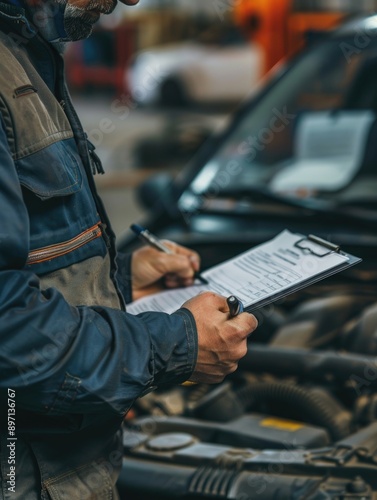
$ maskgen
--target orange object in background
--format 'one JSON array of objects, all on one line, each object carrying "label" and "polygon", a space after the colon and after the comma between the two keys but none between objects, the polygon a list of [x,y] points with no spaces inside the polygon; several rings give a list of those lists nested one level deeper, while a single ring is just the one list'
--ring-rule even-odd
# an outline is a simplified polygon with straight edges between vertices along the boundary
[{"label": "orange object in background", "polygon": [[279,60],[297,51],[304,46],[308,32],[321,32],[337,25],[346,16],[346,12],[324,11],[320,8],[302,11],[295,9],[293,0],[243,0],[235,3],[234,12],[235,23],[240,26],[250,41],[261,45],[264,51],[265,63],[265,73],[271,69]]},{"label": "orange object in background", "polygon": [[311,32],[319,32],[329,30],[339,24],[344,19],[347,14],[343,12],[293,12],[288,16],[287,25],[287,30],[288,54],[295,52],[304,46],[307,35]]},{"label": "orange object in background", "polygon": [[234,11],[235,21],[237,25],[241,27],[246,36],[254,43],[258,44],[264,49],[265,67],[265,73],[287,54],[287,19],[290,12],[292,0],[244,0],[235,3]]}]

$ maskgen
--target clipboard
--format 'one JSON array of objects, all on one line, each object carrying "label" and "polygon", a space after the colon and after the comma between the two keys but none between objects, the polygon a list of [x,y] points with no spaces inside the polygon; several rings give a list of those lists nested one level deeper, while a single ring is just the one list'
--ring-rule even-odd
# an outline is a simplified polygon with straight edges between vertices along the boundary
[{"label": "clipboard", "polygon": [[302,237],[294,243],[294,247],[305,253],[309,254],[320,259],[329,255],[334,252],[347,258],[347,259],[344,263],[311,277],[292,287],[277,293],[249,306],[244,307],[244,310],[251,313],[259,309],[311,285],[335,274],[351,267],[361,262],[362,259],[346,252],[342,251],[340,246],[317,236],[312,234],[305,236],[301,235]]},{"label": "clipboard", "polygon": [[171,313],[180,308],[184,302],[203,291],[209,290],[225,297],[235,296],[242,302],[244,311],[252,312],[285,297],[321,280],[359,263],[362,259],[342,251],[340,246],[311,234],[304,235],[284,230],[274,238],[268,241],[250,249],[235,257],[217,265],[201,273],[208,281],[207,285],[199,284],[187,287],[163,291],[140,299],[127,306],[127,311],[136,314],[152,311]]}]

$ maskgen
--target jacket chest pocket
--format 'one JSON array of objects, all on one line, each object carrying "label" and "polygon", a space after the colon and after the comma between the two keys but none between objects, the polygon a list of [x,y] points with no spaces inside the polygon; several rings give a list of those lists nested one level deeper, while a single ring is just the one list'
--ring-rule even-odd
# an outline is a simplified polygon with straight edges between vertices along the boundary
[{"label": "jacket chest pocket", "polygon": [[103,233],[93,197],[89,189],[81,159],[77,151],[75,140],[71,138],[51,144],[47,147],[16,161],[19,181],[23,189],[24,200],[29,216],[29,254],[26,262],[27,266],[33,265],[33,271],[40,275],[48,273],[77,262],[93,255],[103,255],[105,251],[104,242],[100,241]]},{"label": "jacket chest pocket", "polygon": [[30,155],[17,160],[16,163],[20,184],[36,195],[40,199],[45,200],[53,197],[69,195],[79,191],[82,185],[82,173],[80,167],[80,159],[75,151],[75,143],[73,138],[56,142]]}]

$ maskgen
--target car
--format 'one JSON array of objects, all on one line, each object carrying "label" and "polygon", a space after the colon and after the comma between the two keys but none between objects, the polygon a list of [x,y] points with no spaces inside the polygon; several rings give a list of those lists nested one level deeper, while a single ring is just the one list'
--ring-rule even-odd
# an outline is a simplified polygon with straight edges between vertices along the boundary
[{"label": "car", "polygon": [[[247,355],[239,362],[239,369],[221,384],[172,387],[150,393],[135,403],[134,412],[124,423],[124,463],[119,482],[120,498],[149,500],[219,498],[246,500],[295,499],[377,499],[377,336],[377,54],[377,14],[352,19],[277,68],[264,86],[239,108],[225,128],[208,139],[174,181],[166,173],[141,186],[139,194],[149,212],[139,223],[159,236],[192,247],[200,253],[204,270],[274,237],[284,229],[305,235],[314,234],[363,259],[362,263],[256,311],[260,325],[250,338]],[[140,243],[130,231],[121,236],[118,245],[121,251],[133,251]]]},{"label": "car", "polygon": [[189,103],[202,104],[226,104],[240,101],[261,78],[263,67],[263,58],[262,51],[258,46],[247,41],[235,26],[225,26],[221,25],[221,29],[217,29],[219,22],[205,30],[194,40],[173,43],[144,50],[134,55],[133,59],[125,74],[125,87],[129,89],[130,95],[138,105],[154,105],[159,104],[171,106],[181,106]]}]

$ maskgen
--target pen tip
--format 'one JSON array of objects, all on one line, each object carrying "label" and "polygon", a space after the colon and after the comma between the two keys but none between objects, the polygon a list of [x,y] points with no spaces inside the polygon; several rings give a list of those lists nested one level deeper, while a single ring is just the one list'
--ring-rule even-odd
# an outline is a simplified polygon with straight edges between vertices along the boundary
[{"label": "pen tip", "polygon": [[203,284],[209,285],[207,284],[209,284],[208,280],[203,277],[198,273],[194,273],[195,280],[196,279],[198,279]]},{"label": "pen tip", "polygon": [[130,227],[130,229],[138,235],[139,234],[143,231],[144,231],[144,228],[141,226],[137,224],[132,224]]}]

